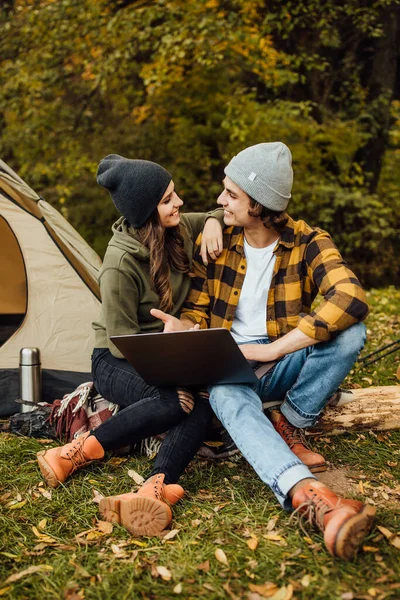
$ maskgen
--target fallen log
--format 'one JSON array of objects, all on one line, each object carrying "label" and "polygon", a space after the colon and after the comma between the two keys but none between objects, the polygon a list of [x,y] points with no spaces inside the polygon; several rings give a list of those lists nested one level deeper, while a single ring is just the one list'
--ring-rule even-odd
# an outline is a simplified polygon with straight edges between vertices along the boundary
[{"label": "fallen log", "polygon": [[400,429],[400,386],[383,386],[351,390],[351,396],[355,397],[349,402],[350,397],[346,394],[346,403],[335,407],[328,406],[320,419],[310,432],[310,434],[327,433],[334,435],[346,432],[353,432],[369,430],[383,431]]}]

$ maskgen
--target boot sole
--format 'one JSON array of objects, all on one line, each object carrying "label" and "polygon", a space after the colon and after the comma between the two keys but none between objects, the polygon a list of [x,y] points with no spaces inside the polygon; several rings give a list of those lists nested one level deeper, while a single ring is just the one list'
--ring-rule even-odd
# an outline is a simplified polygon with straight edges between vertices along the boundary
[{"label": "boot sole", "polygon": [[347,561],[352,561],[355,557],[363,541],[370,531],[372,527],[374,517],[376,512],[376,508],[370,505],[365,505],[362,512],[352,517],[346,522],[342,526],[339,531],[334,543],[334,555]]},{"label": "boot sole", "polygon": [[46,451],[42,451],[37,454],[37,458],[39,465],[40,471],[47,483],[50,487],[55,488],[59,486],[61,482],[59,481],[54,472],[49,465],[46,460],[44,456]]},{"label": "boot sole", "polygon": [[117,523],[125,527],[133,536],[154,536],[161,533],[171,522],[172,518],[172,514],[171,510],[167,504],[154,498],[149,498],[141,496],[137,496],[129,499],[121,499],[117,497],[107,497],[101,500],[99,504],[100,513],[105,520],[113,523]]},{"label": "boot sole", "polygon": [[325,472],[327,469],[327,467],[326,463],[320,463],[322,464],[310,466],[306,465],[310,472],[311,471],[313,473],[318,473]]}]

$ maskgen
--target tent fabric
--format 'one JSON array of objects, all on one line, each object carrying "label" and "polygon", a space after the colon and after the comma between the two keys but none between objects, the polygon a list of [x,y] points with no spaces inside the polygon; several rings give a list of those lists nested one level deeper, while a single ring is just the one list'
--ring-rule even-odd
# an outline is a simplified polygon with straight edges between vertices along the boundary
[{"label": "tent fabric", "polygon": [[[61,214],[43,200],[12,171],[4,162],[0,160],[0,220],[8,234],[0,237],[0,272],[1,280],[0,311],[3,323],[11,313],[25,313],[21,308],[26,307],[26,313],[18,329],[0,347],[0,415],[8,414],[10,403],[14,405],[16,390],[15,370],[18,369],[20,348],[25,347],[36,347],[40,349],[43,373],[44,393],[53,399],[68,393],[81,382],[90,379],[92,349],[94,345],[94,333],[90,324],[97,318],[100,308],[97,274],[102,261]],[[64,383],[56,387],[57,375],[48,378],[46,371],[56,373],[64,373]],[[5,255],[14,235],[16,243],[12,252]],[[13,258],[15,262],[15,277],[7,276],[5,269],[11,274]]]}]

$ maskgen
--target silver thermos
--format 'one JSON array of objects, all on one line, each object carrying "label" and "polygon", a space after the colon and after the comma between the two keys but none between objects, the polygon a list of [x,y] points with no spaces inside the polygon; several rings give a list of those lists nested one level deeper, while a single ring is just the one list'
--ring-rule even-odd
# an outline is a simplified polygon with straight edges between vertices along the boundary
[{"label": "silver thermos", "polygon": [[[42,400],[41,377],[41,371],[40,350],[37,348],[21,348],[20,353],[19,378],[20,386],[20,400],[36,404]],[[21,412],[29,412],[35,409],[34,408],[33,404],[27,404],[21,403]]]}]

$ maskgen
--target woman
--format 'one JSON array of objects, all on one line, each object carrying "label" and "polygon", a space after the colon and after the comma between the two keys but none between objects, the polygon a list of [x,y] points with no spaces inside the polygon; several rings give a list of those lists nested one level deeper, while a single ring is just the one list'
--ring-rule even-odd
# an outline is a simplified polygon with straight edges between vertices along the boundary
[{"label": "woman", "polygon": [[156,459],[152,473],[138,493],[104,498],[99,506],[104,519],[124,524],[134,535],[151,535],[160,532],[171,522],[172,512],[165,499],[172,505],[184,495],[184,489],[175,483],[201,443],[212,414],[206,395],[184,389],[158,388],[148,385],[124,358],[110,340],[111,335],[144,333],[162,331],[163,323],[149,314],[153,307],[177,315],[190,288],[189,276],[194,242],[204,226],[204,237],[211,256],[215,257],[222,246],[222,231],[223,213],[220,209],[211,213],[180,215],[181,200],[175,191],[171,175],[161,166],[149,161],[127,159],[117,155],[109,155],[99,163],[97,182],[108,189],[115,205],[122,216],[113,226],[113,236],[108,246],[99,278],[102,300],[100,319],[93,324],[96,334],[96,343],[92,358],[93,381],[100,394],[123,409],[96,429],[63,446],[37,453],[40,469],[49,486],[56,487],[78,468],[103,457],[104,453],[169,430]]}]

